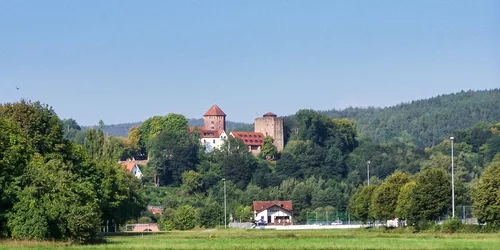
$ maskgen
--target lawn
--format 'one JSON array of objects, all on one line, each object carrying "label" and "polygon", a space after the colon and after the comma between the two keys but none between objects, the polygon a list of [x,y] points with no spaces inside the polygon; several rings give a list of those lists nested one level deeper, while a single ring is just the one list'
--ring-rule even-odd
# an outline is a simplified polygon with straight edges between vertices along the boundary
[{"label": "lawn", "polygon": [[172,232],[156,234],[129,234],[107,237],[107,243],[98,245],[74,246],[61,242],[23,242],[7,240],[0,241],[0,249],[47,249],[51,248],[70,249],[500,249],[500,234],[452,234],[395,232],[388,232],[381,230],[370,231],[366,230],[324,230],[290,231],[260,230],[240,230],[232,229],[230,230]]}]

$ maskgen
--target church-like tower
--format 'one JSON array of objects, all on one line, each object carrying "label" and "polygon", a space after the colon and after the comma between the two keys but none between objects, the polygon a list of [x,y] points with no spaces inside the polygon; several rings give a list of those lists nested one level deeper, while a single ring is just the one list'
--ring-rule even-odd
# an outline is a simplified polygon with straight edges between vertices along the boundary
[{"label": "church-like tower", "polygon": [[204,129],[209,130],[221,130],[225,131],[226,129],[226,115],[218,106],[214,104],[204,115]]}]

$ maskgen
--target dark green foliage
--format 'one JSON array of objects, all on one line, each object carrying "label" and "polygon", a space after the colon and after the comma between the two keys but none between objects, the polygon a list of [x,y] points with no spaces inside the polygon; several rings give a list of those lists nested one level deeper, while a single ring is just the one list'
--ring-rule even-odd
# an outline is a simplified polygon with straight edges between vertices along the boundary
[{"label": "dark green foliage", "polygon": [[473,213],[477,218],[479,222],[483,223],[487,223],[488,227],[495,228],[500,227],[500,160],[489,165],[485,170],[472,197],[473,199],[474,208]]},{"label": "dark green foliage", "polygon": [[198,221],[198,216],[197,212],[193,207],[188,205],[184,205],[175,211],[174,218],[173,217],[174,228],[180,230],[187,230],[192,229],[197,225]]},{"label": "dark green foliage", "polygon": [[[22,183],[24,187],[19,194],[19,201],[14,206],[9,218],[8,224],[14,238],[25,239],[69,239],[76,242],[83,243],[94,239],[99,229],[100,222],[99,217],[100,212],[97,202],[97,198],[90,183],[79,181],[77,176],[65,170],[65,164],[57,160],[51,160],[47,162],[40,156],[36,156],[30,163]],[[34,211],[28,211],[33,207]]]},{"label": "dark green foliage", "polygon": [[278,152],[276,146],[273,144],[274,140],[272,137],[268,136],[267,135],[264,139],[263,145],[260,154],[262,158],[267,159],[273,159],[277,156]]},{"label": "dark green foliage", "polygon": [[223,207],[214,201],[212,200],[208,200],[205,205],[201,208],[200,213],[200,226],[207,228],[212,228],[221,223],[221,217],[223,217]]},{"label": "dark green foliage", "polygon": [[242,140],[237,138],[229,137],[223,144],[220,149],[216,149],[214,153],[217,163],[220,164],[221,173],[222,177],[232,181],[239,189],[244,189],[251,180],[254,171],[257,167],[257,161],[251,154],[248,150],[247,146],[245,146]]},{"label": "dark green foliage", "polygon": [[[0,106],[0,169],[0,233],[20,239],[55,240],[67,240],[78,243],[85,243],[96,239],[99,228],[105,220],[111,220],[115,223],[120,223],[127,219],[138,215],[145,205],[141,200],[140,185],[136,179],[122,169],[117,163],[116,151],[121,150],[117,144],[97,130],[89,131],[86,148],[91,151],[92,157],[81,147],[64,138],[63,124],[52,110],[40,103],[22,102]],[[78,129],[76,122],[69,120],[64,123],[72,129]]]},{"label": "dark green foliage", "polygon": [[409,215],[404,216],[413,222],[426,220],[431,221],[437,220],[441,217],[447,215],[451,206],[451,187],[450,180],[444,169],[440,168],[433,168],[424,170],[417,175],[416,184],[413,189],[411,197],[412,208]]},{"label": "dark green foliage", "polygon": [[447,138],[455,131],[471,127],[481,121],[491,122],[500,120],[500,89],[494,89],[485,91],[463,91],[459,93],[439,96],[423,100],[409,102],[386,108],[349,108],[342,110],[336,110],[324,111],[324,113],[332,117],[347,118],[354,120],[358,126],[361,133],[370,137],[377,143],[383,143],[406,132],[410,134],[418,147],[430,147],[440,142],[443,138]]},{"label": "dark green foliage", "polygon": [[198,137],[194,134],[190,134],[186,131],[181,132],[169,131],[168,130],[159,134],[151,143],[150,158],[150,166],[154,166],[159,176],[161,186],[171,184],[176,185],[180,185],[182,180],[182,173],[189,170],[195,170],[196,166],[199,162],[200,145]]},{"label": "dark green foliage", "polygon": [[374,218],[381,221],[387,220],[395,217],[396,213],[396,209],[398,198],[401,188],[409,181],[409,177],[407,174],[400,172],[395,172],[390,176],[379,186],[375,189],[373,193],[371,198],[370,211],[370,217]]},{"label": "dark green foliage", "polygon": [[377,186],[373,185],[368,186],[362,186],[358,187],[349,202],[348,210],[352,214],[353,218],[360,220],[365,223],[372,218],[369,215],[372,195]]}]

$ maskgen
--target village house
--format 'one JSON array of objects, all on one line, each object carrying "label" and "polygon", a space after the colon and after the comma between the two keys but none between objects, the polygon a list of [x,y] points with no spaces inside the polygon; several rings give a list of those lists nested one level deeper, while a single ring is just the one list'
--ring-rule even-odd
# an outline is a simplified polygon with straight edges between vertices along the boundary
[{"label": "village house", "polygon": [[124,161],[120,162],[126,169],[129,172],[137,178],[140,179],[142,179],[143,175],[138,165],[139,164],[137,161],[133,160],[127,160],[129,161]]},{"label": "village house", "polygon": [[292,217],[293,213],[292,200],[286,201],[253,201],[253,210],[254,220],[258,223],[264,222],[268,225],[289,225],[293,223]]}]

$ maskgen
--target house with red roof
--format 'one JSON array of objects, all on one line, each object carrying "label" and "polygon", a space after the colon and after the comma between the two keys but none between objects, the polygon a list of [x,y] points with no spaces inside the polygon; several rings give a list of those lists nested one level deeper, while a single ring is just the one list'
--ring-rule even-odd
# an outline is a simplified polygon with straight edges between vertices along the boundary
[{"label": "house with red roof", "polygon": [[292,216],[293,218],[293,211],[292,200],[286,201],[253,201],[253,210],[254,220],[258,223],[264,223],[268,225],[289,225],[293,223]]},{"label": "house with red roof", "polygon": [[248,149],[253,155],[257,155],[259,154],[264,143],[264,139],[265,137],[263,133],[259,132],[240,132],[234,131],[230,133],[230,136],[237,138],[242,140],[244,144],[248,147]]},{"label": "house with red roof", "polygon": [[142,179],[143,175],[138,165],[138,162],[134,160],[127,160],[129,161],[125,161],[121,162],[122,166],[129,172],[137,178],[140,179]]}]

